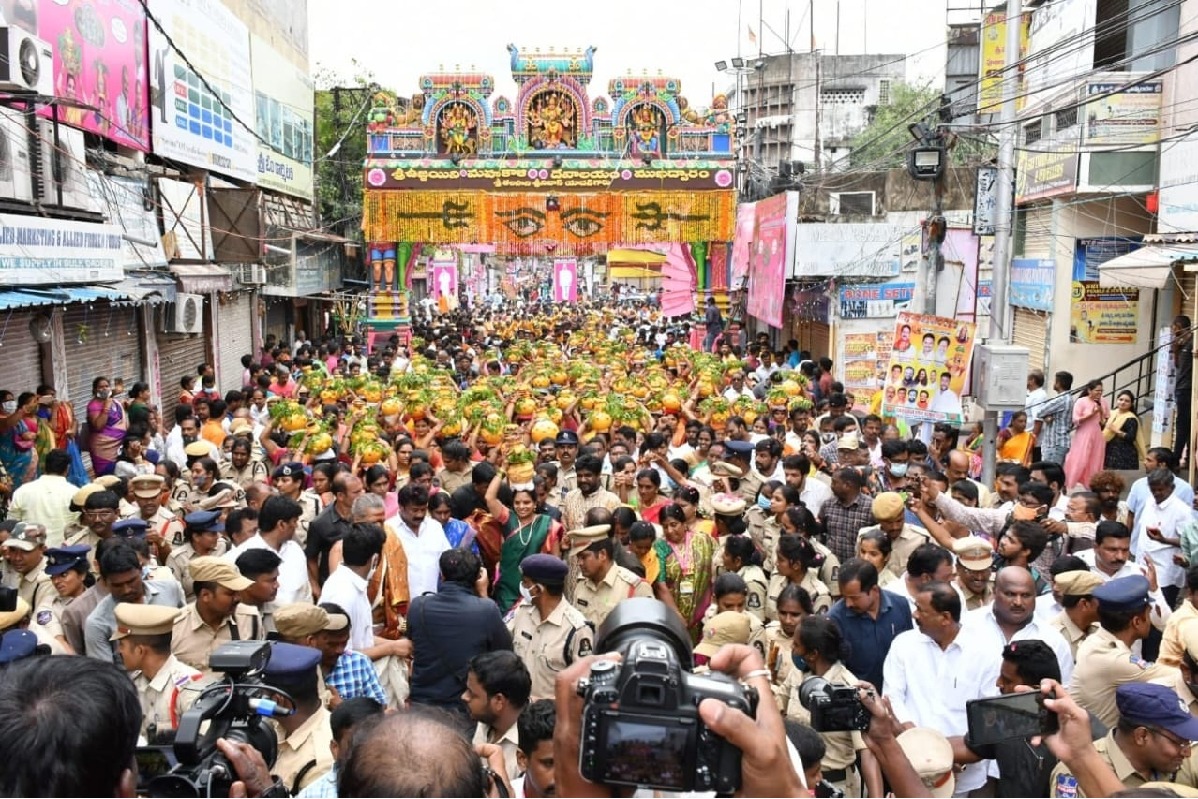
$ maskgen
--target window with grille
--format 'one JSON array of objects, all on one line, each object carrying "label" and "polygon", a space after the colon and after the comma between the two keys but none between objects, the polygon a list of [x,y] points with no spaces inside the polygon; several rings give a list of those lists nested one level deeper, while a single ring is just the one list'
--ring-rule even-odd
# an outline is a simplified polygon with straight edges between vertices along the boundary
[{"label": "window with grille", "polygon": [[820,98],[821,105],[863,105],[865,101],[865,90],[859,89],[821,89]]},{"label": "window with grille", "polygon": [[1055,112],[1055,126],[1057,131],[1063,131],[1076,125],[1078,120],[1078,108],[1075,106]]},{"label": "window with grille", "polygon": [[878,96],[877,105],[882,106],[889,105],[891,97],[891,81],[888,79],[880,79],[878,85]]},{"label": "window with grille", "polygon": [[1042,139],[1042,120],[1037,120],[1024,126],[1024,144],[1031,144]]}]

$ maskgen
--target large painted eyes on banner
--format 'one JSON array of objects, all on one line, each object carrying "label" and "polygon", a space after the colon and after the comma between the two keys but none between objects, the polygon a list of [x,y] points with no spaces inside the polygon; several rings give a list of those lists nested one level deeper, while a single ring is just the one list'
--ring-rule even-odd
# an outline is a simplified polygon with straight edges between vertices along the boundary
[{"label": "large painted eyes on banner", "polygon": [[[538,209],[529,207],[523,207],[508,211],[497,211],[496,216],[505,227],[518,237],[522,239],[530,238],[542,232],[549,221],[546,214]],[[561,225],[564,230],[577,238],[583,239],[598,235],[603,231],[608,214],[584,208],[563,210],[560,214]]]},{"label": "large painted eyes on banner", "polygon": [[586,238],[599,234],[604,228],[606,219],[609,214],[584,208],[577,208],[563,211],[560,216],[562,225],[566,231],[579,238]]},{"label": "large painted eyes on banner", "polygon": [[511,211],[496,212],[496,216],[506,228],[516,236],[522,239],[529,238],[536,235],[546,226],[546,214],[536,209],[527,207],[522,207]]}]

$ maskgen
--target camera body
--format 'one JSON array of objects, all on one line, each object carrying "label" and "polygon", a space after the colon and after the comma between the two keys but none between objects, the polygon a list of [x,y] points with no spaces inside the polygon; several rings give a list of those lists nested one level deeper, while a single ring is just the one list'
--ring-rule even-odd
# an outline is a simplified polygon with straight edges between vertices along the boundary
[{"label": "camera body", "polygon": [[707,791],[729,794],[740,788],[741,752],[706,726],[697,712],[701,700],[712,697],[753,717],[758,698],[755,690],[719,673],[698,676],[690,672],[690,638],[675,615],[655,599],[639,598],[621,602],[600,628],[597,646],[622,652],[623,662],[601,661],[595,663],[588,678],[579,681],[578,692],[585,699],[580,746],[580,773],[590,782],[682,792]]},{"label": "camera body", "polygon": [[865,731],[869,728],[872,716],[859,699],[858,688],[851,686],[836,686],[819,677],[808,677],[800,686],[799,695],[801,704],[809,712],[811,719],[810,726],[818,732]]},{"label": "camera body", "polygon": [[[224,672],[224,678],[206,687],[192,707],[182,715],[169,755],[161,747],[156,757],[149,751],[139,751],[139,767],[145,761],[148,773],[142,775],[148,785],[148,795],[155,797],[227,797],[237,776],[232,766],[216,747],[216,741],[221,738],[234,742],[248,743],[261,753],[268,767],[273,766],[277,753],[277,736],[262,717],[266,715],[284,715],[292,712],[279,709],[273,698],[281,696],[293,707],[291,700],[284,692],[264,684],[259,678],[271,655],[270,644],[263,641],[240,641],[223,644],[210,657],[211,669]],[[165,765],[173,766],[165,773],[160,772]],[[202,735],[201,728],[205,722],[210,722]]]}]

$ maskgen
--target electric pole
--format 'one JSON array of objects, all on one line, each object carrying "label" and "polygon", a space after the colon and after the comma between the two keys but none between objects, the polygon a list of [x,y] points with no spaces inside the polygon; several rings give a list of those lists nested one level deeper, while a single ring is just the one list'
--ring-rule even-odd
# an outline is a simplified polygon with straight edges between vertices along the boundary
[{"label": "electric pole", "polygon": [[[1005,65],[1002,75],[1002,103],[999,121],[1000,144],[997,165],[995,216],[995,238],[992,267],[989,343],[1010,343],[1010,332],[1007,326],[1008,306],[1008,280],[1012,254],[1014,218],[1014,162],[1017,131],[1016,120],[1016,98],[1019,92],[1018,82],[1022,27],[1022,0],[1007,0],[1006,21]],[[998,415],[996,410],[986,409],[983,419],[982,484],[989,486],[993,485],[997,449]]]}]

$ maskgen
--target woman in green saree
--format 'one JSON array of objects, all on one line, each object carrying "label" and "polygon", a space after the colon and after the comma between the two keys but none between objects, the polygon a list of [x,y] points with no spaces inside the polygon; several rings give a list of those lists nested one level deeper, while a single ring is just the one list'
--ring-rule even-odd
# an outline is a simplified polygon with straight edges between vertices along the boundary
[{"label": "woman in green saree", "polygon": [[522,488],[512,492],[511,508],[499,499],[500,490],[504,479],[502,473],[497,473],[487,489],[486,500],[489,512],[503,528],[504,540],[501,548],[497,575],[492,597],[504,613],[519,600],[519,588],[521,580],[519,565],[526,556],[548,551],[547,543],[560,524],[547,515],[536,513],[537,501],[532,488]]}]

